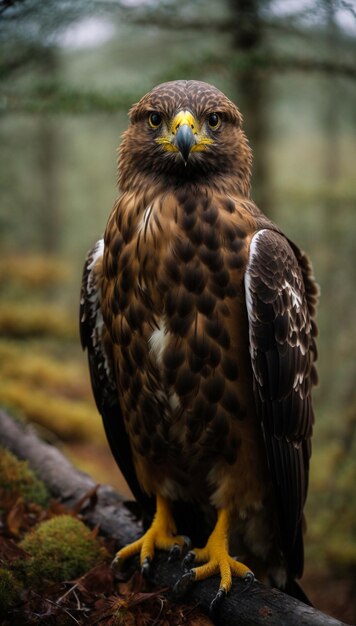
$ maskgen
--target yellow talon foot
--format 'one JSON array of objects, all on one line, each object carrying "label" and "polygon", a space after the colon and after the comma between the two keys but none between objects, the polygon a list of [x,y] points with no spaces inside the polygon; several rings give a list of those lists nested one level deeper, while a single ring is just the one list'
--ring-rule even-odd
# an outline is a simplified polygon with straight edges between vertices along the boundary
[{"label": "yellow talon foot", "polygon": [[[205,547],[201,549],[196,549],[188,553],[183,562],[183,566],[185,571],[189,570],[176,585],[176,592],[183,593],[190,587],[193,581],[203,580],[211,576],[216,574],[220,575],[220,584],[218,592],[211,604],[210,608],[213,613],[217,608],[230,589],[232,584],[232,576],[236,576],[243,579],[247,582],[252,583],[254,579],[254,575],[248,567],[242,563],[232,558],[228,553],[228,519],[226,510],[221,510],[218,515],[218,519],[215,527],[209,538]],[[203,565],[191,569],[192,563],[203,563]]]},{"label": "yellow talon foot", "polygon": [[232,576],[243,578],[247,575],[252,573],[250,569],[242,563],[232,558],[228,553],[226,549],[221,551],[209,550],[204,549],[203,551],[197,550],[196,559],[197,562],[205,562],[203,565],[193,569],[196,581],[203,580],[215,574],[220,574],[221,578],[220,589],[224,589],[227,593],[230,590],[232,582]]},{"label": "yellow talon foot", "polygon": [[157,495],[157,511],[151,526],[140,539],[122,548],[116,555],[112,565],[120,570],[125,560],[139,553],[142,572],[143,575],[148,576],[150,571],[150,566],[154,555],[155,549],[170,551],[170,558],[171,560],[181,554],[182,550],[189,546],[189,540],[185,537],[176,535],[176,527],[168,506],[165,500]]}]

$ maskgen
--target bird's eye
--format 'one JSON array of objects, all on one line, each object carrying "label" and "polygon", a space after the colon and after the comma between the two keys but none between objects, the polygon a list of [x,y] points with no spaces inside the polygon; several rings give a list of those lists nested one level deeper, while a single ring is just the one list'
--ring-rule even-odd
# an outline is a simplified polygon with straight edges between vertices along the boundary
[{"label": "bird's eye", "polygon": [[157,112],[151,112],[148,119],[150,127],[154,129],[156,129],[161,125],[162,121],[162,116]]},{"label": "bird's eye", "polygon": [[221,122],[221,117],[218,113],[212,112],[214,113],[209,114],[208,119],[208,123],[209,127],[213,130],[215,130],[220,126]]}]

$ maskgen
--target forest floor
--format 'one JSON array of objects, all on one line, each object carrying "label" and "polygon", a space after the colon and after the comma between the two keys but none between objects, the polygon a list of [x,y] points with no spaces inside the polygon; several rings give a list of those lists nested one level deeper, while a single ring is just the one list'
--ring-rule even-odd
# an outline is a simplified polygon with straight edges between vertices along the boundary
[{"label": "forest floor", "polygon": [[43,484],[34,477],[26,462],[19,461],[10,453],[1,449],[0,456],[0,626],[35,626],[40,623],[49,626],[85,625],[118,626],[212,626],[212,622],[194,606],[178,605],[167,600],[162,589],[155,589],[137,573],[128,580],[122,575],[115,573],[111,565],[116,552],[113,540],[98,536],[99,528],[89,529],[83,522],[79,512],[80,505],[70,510],[58,501],[51,498]]}]

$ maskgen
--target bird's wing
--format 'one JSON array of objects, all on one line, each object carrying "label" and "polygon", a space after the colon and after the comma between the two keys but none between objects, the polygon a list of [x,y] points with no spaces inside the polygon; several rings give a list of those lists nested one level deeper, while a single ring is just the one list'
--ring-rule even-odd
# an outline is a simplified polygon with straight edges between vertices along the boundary
[{"label": "bird's wing", "polygon": [[137,501],[149,516],[152,509],[152,501],[140,488],[133,463],[130,445],[120,407],[116,382],[112,351],[112,345],[103,320],[101,309],[101,270],[104,247],[104,242],[101,238],[88,254],[85,262],[82,279],[80,305],[80,335],[82,347],[87,350],[92,389],[98,410],[102,416],[105,430],[113,455],[131,490]]},{"label": "bird's wing", "polygon": [[307,259],[297,248],[293,249],[284,236],[272,230],[264,229],[257,232],[251,240],[249,258],[245,276],[246,301],[249,324],[250,353],[254,378],[254,391],[257,410],[261,421],[269,466],[275,490],[281,537],[281,545],[286,557],[290,577],[301,576],[303,568],[303,511],[308,485],[309,462],[311,451],[310,439],[314,417],[311,401],[311,389],[316,380],[316,372],[314,364],[316,357],[315,336],[317,327],[312,319],[315,309],[317,291]]}]

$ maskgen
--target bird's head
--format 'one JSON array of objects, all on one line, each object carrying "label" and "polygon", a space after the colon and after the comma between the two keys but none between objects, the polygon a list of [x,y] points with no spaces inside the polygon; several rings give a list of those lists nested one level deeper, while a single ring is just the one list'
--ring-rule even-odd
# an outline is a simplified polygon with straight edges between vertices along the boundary
[{"label": "bird's head", "polygon": [[249,195],[251,169],[251,151],[242,127],[242,117],[237,107],[218,89],[204,82],[179,80],[158,85],[130,109],[130,126],[124,134],[119,153],[119,184],[122,191],[143,185],[148,179],[156,184],[179,186],[186,183],[203,184],[208,181],[210,186],[216,185],[220,190],[231,191],[245,196]]}]

